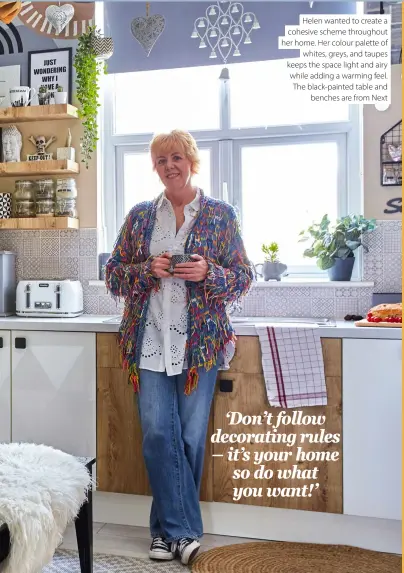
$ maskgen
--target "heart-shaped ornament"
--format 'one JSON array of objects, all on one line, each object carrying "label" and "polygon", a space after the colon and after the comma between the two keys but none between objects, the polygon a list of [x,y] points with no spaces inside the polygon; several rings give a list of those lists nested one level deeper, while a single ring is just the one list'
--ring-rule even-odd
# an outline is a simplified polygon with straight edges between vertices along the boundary
[{"label": "heart-shaped ornament", "polygon": [[74,15],[74,7],[70,4],[66,4],[62,6],[51,5],[46,8],[45,15],[46,19],[49,21],[54,28],[58,35],[67,25],[72,19]]},{"label": "heart-shaped ornament", "polygon": [[144,49],[148,57],[154,45],[165,29],[165,18],[161,15],[151,15],[153,16],[142,17],[138,17],[133,20],[131,24],[131,30],[134,37]]}]

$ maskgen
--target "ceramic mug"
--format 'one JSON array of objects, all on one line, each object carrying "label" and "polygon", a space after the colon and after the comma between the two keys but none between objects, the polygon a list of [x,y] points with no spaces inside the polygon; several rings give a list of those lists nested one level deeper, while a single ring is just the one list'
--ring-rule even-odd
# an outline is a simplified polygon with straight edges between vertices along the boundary
[{"label": "ceramic mug", "polygon": [[173,273],[174,271],[175,266],[180,263],[193,262],[197,262],[192,257],[192,255],[186,254],[173,254],[171,258],[171,262],[170,267],[167,272]]},{"label": "ceramic mug", "polygon": [[21,86],[17,87],[13,87],[9,89],[10,100],[12,107],[23,107],[28,106],[32,99],[36,94],[35,88],[31,88],[26,86]]}]

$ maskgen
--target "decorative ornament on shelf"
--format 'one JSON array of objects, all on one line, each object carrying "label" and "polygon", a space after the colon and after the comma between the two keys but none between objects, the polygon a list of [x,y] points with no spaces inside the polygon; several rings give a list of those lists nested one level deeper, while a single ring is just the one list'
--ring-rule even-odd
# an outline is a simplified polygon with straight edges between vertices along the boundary
[{"label": "decorative ornament on shelf", "polygon": [[57,148],[57,159],[60,160],[68,160],[75,161],[75,149],[71,146],[72,138],[70,129],[68,129],[68,134],[66,140],[66,146],[61,148]]},{"label": "decorative ornament on shelf", "polygon": [[46,142],[46,138],[43,134],[35,137],[31,136],[27,139],[36,147],[37,153],[35,154],[31,154],[27,155],[27,161],[34,161],[53,160],[53,153],[45,153],[50,144],[56,141],[56,136],[51,136]]},{"label": "decorative ornament on shelf", "polygon": [[137,17],[132,20],[131,25],[131,30],[134,37],[145,50],[147,57],[149,56],[155,44],[165,29],[165,20],[164,16],[158,14],[149,16],[150,3],[146,2],[146,17]]},{"label": "decorative ornament on shelf", "polygon": [[45,17],[55,30],[56,34],[60,34],[66,27],[72,19],[74,15],[74,7],[70,4],[66,4],[62,6],[51,5],[47,7],[45,13]]},{"label": "decorative ornament on shelf", "polygon": [[2,129],[2,140],[3,154],[2,161],[7,162],[21,162],[22,136],[20,132],[16,126],[12,124],[12,126]]},{"label": "decorative ornament on shelf", "polygon": [[[50,3],[41,1],[37,1],[25,0],[23,8],[19,15],[19,19],[23,23],[25,27],[31,30],[37,35],[41,35],[47,37],[57,38],[58,36],[53,25],[47,20],[46,11]],[[95,6],[96,2],[68,2],[74,6],[74,17],[67,25],[60,36],[64,39],[72,39],[77,40],[78,36],[90,26],[92,26],[95,18]]]},{"label": "decorative ornament on shelf", "polygon": [[210,47],[210,53],[209,58],[212,59],[218,58],[218,53],[226,65],[230,56],[237,57],[241,56],[240,48],[241,44],[247,45],[252,43],[251,36],[252,31],[260,28],[258,20],[256,16],[253,12],[245,12],[243,4],[236,2],[225,2],[218,0],[216,4],[208,6],[205,17],[200,17],[195,20],[194,27],[191,38],[199,39],[199,49]]}]

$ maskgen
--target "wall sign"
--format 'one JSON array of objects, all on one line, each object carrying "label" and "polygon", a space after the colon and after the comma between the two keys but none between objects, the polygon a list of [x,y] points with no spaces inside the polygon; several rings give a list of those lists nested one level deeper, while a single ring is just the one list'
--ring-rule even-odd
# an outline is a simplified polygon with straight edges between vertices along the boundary
[{"label": "wall sign", "polygon": [[386,206],[391,208],[389,209],[384,209],[384,213],[387,214],[391,214],[402,213],[402,199],[403,198],[399,197],[398,198],[394,198],[387,201]]},{"label": "wall sign", "polygon": [[[64,91],[68,93],[68,103],[71,103],[72,95],[72,48],[59,49],[39,51],[32,51],[28,53],[28,70],[29,86],[35,88],[38,95],[40,86],[45,86],[50,93],[51,93],[51,99],[58,86],[62,86]],[[39,105],[37,94],[33,99],[31,105]]]}]

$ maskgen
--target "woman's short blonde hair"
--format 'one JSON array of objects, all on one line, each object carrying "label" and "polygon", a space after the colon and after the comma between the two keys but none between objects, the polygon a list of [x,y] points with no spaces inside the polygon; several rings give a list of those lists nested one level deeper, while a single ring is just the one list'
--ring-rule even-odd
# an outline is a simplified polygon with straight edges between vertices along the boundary
[{"label": "woman's short blonde hair", "polygon": [[182,152],[191,163],[191,173],[194,175],[198,173],[200,165],[199,151],[195,139],[188,132],[180,130],[174,130],[168,133],[158,134],[154,136],[150,144],[150,151],[153,162],[153,168],[156,169],[156,164],[155,159],[159,153],[163,153]]}]

